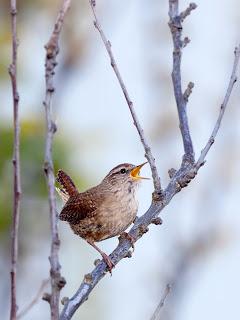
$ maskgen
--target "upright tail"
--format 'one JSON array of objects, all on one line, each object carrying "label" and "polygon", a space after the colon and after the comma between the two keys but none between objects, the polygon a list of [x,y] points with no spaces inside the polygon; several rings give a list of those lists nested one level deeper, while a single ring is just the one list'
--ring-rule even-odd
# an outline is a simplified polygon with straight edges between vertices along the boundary
[{"label": "upright tail", "polygon": [[57,176],[56,181],[60,183],[63,189],[64,193],[65,193],[69,196],[73,196],[79,193],[78,192],[78,191],[72,180],[64,171],[60,170],[59,170],[57,174]]}]

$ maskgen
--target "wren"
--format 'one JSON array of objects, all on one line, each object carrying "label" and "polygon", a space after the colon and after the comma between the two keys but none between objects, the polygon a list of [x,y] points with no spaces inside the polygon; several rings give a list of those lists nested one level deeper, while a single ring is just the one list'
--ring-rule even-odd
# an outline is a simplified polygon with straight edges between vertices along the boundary
[{"label": "wren", "polygon": [[135,220],[138,208],[138,202],[136,198],[136,191],[142,179],[149,179],[139,176],[140,170],[147,162],[136,166],[132,164],[126,163],[121,164],[113,168],[102,181],[99,185],[91,188],[84,192],[79,192],[72,180],[64,171],[59,170],[56,179],[62,187],[57,190],[65,204],[62,209],[59,215],[59,219],[68,222],[73,232],[85,240],[100,253],[111,272],[114,265],[109,256],[97,247],[95,243],[115,236],[121,235]]}]

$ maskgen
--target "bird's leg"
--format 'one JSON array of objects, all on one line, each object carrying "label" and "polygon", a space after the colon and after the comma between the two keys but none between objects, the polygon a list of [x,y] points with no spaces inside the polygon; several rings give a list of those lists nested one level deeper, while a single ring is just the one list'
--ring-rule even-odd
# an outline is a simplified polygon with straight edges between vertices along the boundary
[{"label": "bird's leg", "polygon": [[126,239],[129,241],[130,241],[131,245],[133,249],[134,252],[135,248],[134,244],[136,241],[135,237],[134,237],[128,233],[126,232],[122,232],[119,237],[119,241]]},{"label": "bird's leg", "polygon": [[108,255],[101,250],[101,249],[97,247],[93,241],[89,240],[87,240],[88,243],[100,253],[104,261],[107,265],[110,273],[112,274],[112,270],[115,266],[114,264]]}]

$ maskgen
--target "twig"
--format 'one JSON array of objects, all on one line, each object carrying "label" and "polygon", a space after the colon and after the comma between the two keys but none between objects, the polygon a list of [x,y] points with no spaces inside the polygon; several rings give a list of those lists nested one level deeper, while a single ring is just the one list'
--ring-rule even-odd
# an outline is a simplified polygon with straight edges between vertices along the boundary
[{"label": "twig", "polygon": [[222,121],[231,93],[234,85],[237,80],[237,69],[239,61],[240,55],[240,44],[237,48],[236,46],[234,53],[235,57],[231,75],[227,90],[222,104],[221,105],[219,115],[211,135],[206,145],[202,151],[200,156],[196,164],[197,171],[202,165],[203,165],[207,154],[214,142]]},{"label": "twig", "polygon": [[61,7],[54,26],[54,29],[48,42],[45,47],[46,51],[45,66],[46,89],[44,105],[45,107],[47,131],[46,136],[45,155],[44,170],[46,175],[48,188],[50,212],[51,232],[51,250],[49,259],[51,267],[50,273],[51,281],[51,293],[50,297],[51,319],[55,320],[59,318],[59,300],[60,290],[62,286],[59,284],[64,282],[61,276],[60,271],[61,265],[60,267],[58,254],[60,243],[58,232],[58,220],[56,208],[55,193],[55,189],[54,185],[55,181],[52,157],[52,148],[53,136],[57,129],[55,124],[52,119],[52,98],[55,90],[53,82],[54,70],[57,64],[56,59],[57,55],[59,52],[59,38],[62,27],[63,26],[64,18],[70,6],[71,0],[63,0]]},{"label": "twig", "polygon": [[109,56],[111,65],[118,80],[129,108],[135,126],[137,130],[144,148],[145,152],[145,156],[149,163],[151,169],[155,192],[155,196],[161,198],[162,193],[161,184],[160,178],[156,166],[155,159],[152,154],[151,149],[147,141],[134,109],[133,104],[128,92],[125,84],[120,73],[115,59],[112,51],[112,47],[110,41],[106,37],[100,24],[95,11],[96,1],[89,0],[92,11],[95,19],[94,24],[95,27],[98,31],[100,35]]},{"label": "twig", "polygon": [[197,8],[197,5],[194,3],[190,3],[188,7],[180,14],[181,21],[183,22],[186,17],[191,14],[191,11]]},{"label": "twig", "polygon": [[32,300],[23,310],[18,313],[17,318],[18,319],[19,319],[26,315],[31,309],[39,300],[40,299],[45,288],[50,281],[50,279],[46,279],[44,280],[43,280],[39,289],[36,295]]},{"label": "twig", "polygon": [[161,310],[163,307],[165,303],[165,301],[167,297],[171,290],[171,285],[169,284],[167,284],[163,295],[155,311],[154,312],[154,313],[151,318],[151,320],[160,320],[160,314]]},{"label": "twig", "polygon": [[19,96],[17,86],[17,49],[18,45],[17,32],[17,7],[16,0],[11,0],[11,17],[12,39],[12,62],[9,68],[9,72],[11,80],[12,87],[13,103],[13,117],[14,135],[13,158],[12,162],[13,164],[13,207],[13,217],[11,239],[11,304],[10,319],[15,320],[17,311],[16,286],[17,261],[18,259],[18,232],[19,226],[20,204],[21,192],[20,169],[20,156],[19,152],[20,138],[19,109]]},{"label": "twig", "polygon": [[191,94],[194,87],[194,83],[193,82],[189,82],[189,83],[186,90],[185,91],[183,95],[185,101],[188,102],[189,97]]},{"label": "twig", "polygon": [[[187,37],[183,42],[181,38],[182,36],[182,25],[181,23],[186,16],[190,14],[191,10],[195,9],[197,5],[192,5],[182,13],[182,17],[179,15],[178,0],[169,0],[169,19],[170,17],[169,26],[171,31],[173,42],[173,62],[172,79],[177,107],[181,133],[184,147],[184,160],[191,163],[194,163],[194,153],[193,146],[190,134],[187,115],[186,106],[187,101],[184,97],[182,92],[181,75],[181,62],[182,48],[190,41]],[[188,41],[185,40],[188,39]]]}]

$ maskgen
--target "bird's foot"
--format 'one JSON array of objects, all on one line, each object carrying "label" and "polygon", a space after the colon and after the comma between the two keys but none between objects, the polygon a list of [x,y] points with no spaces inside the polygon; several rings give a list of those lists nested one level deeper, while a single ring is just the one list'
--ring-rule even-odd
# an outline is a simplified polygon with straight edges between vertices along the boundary
[{"label": "bird's foot", "polygon": [[108,270],[112,276],[112,270],[115,266],[115,264],[114,264],[109,256],[103,252],[101,254],[103,259],[106,264],[108,268]]},{"label": "bird's foot", "polygon": [[118,237],[119,241],[126,239],[129,241],[130,241],[131,245],[131,246],[133,249],[134,252],[135,248],[134,244],[136,241],[135,237],[134,237],[128,233],[126,232],[122,232],[119,237],[119,239]]},{"label": "bird's foot", "polygon": [[105,253],[97,246],[95,244],[91,239],[86,239],[87,242],[100,253],[109,270],[109,271],[112,276],[112,270],[115,266],[115,265],[107,254]]}]

